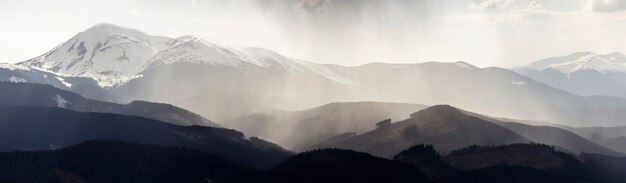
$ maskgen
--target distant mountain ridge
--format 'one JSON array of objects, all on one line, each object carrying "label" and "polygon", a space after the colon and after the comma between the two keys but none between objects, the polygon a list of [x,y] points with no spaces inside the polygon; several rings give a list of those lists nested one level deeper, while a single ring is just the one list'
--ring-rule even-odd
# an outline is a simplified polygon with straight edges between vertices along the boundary
[{"label": "distant mountain ridge", "polygon": [[58,149],[91,140],[117,140],[129,142],[174,147],[184,147],[196,149],[211,153],[238,164],[258,169],[264,169],[269,168],[291,155],[291,152],[284,150],[279,146],[257,138],[246,138],[242,132],[230,129],[199,126],[179,126],[147,118],[107,113],[93,113],[72,111],[55,107],[7,106],[0,106],[0,151],[26,151]]},{"label": "distant mountain ridge", "polygon": [[[383,127],[334,143],[320,143],[321,147],[343,148],[366,152],[385,157],[390,157],[409,147],[419,144],[431,144],[440,152],[446,153],[456,149],[474,144],[483,145],[496,145],[516,143],[526,143],[531,141],[510,130],[479,118],[463,114],[459,109],[445,105],[439,105],[424,109],[411,115],[411,118]],[[313,145],[312,149],[320,148]]]},{"label": "distant mountain ridge", "polygon": [[557,88],[562,89],[575,94],[584,96],[597,95],[602,95],[626,98],[626,55],[619,52],[615,52],[606,54],[600,54],[589,52],[579,52],[564,56],[548,58],[534,62],[524,67],[514,69],[522,74],[538,81],[543,82]]},{"label": "distant mountain ridge", "polygon": [[348,132],[363,133],[375,129],[376,123],[386,119],[396,121],[406,119],[413,112],[426,108],[428,106],[416,104],[373,102],[336,102],[301,111],[256,111],[251,113],[227,122],[232,128],[240,130],[248,135],[257,136],[280,144],[289,149],[297,151],[318,143],[328,138]]},{"label": "distant mountain ridge", "polygon": [[50,86],[37,84],[25,83],[16,83],[0,82],[0,90],[7,93],[7,95],[0,95],[0,105],[27,106],[57,107],[82,112],[90,112],[111,113],[144,117],[184,126],[196,125],[216,127],[220,127],[220,125],[210,120],[186,110],[169,104],[161,104],[143,101],[134,101],[127,104],[119,104],[115,103],[98,101],[85,98],[77,94]]},{"label": "distant mountain ridge", "polygon": [[84,182],[135,182],[139,181],[156,182],[204,182],[209,181],[243,183],[258,180],[260,172],[231,162],[223,158],[207,152],[188,148],[170,147],[165,147],[154,145],[148,145],[112,140],[93,140],[56,150],[25,152],[0,152],[0,182],[10,180],[18,182]]},{"label": "distant mountain ridge", "polygon": [[388,157],[417,144],[431,144],[439,152],[446,153],[459,148],[475,144],[484,146],[534,142],[556,146],[562,150],[574,153],[586,152],[617,156],[624,156],[625,154],[597,144],[566,130],[554,127],[544,126],[535,126],[512,122],[502,121],[469,112],[447,105],[436,105],[413,113],[409,119],[395,122],[368,132],[357,134],[342,134],[310,147],[308,149],[325,148],[343,148],[366,152],[384,157]]},{"label": "distant mountain ridge", "polygon": [[[350,67],[326,64],[317,64],[287,57],[266,49],[224,46],[195,36],[183,36],[176,38],[168,38],[147,35],[138,31],[109,24],[100,24],[80,33],[42,56],[11,66],[0,67],[0,80],[18,82],[32,82],[52,85],[78,93],[93,99],[128,103],[135,100],[151,101],[172,104],[217,121],[226,122],[243,116],[260,108],[275,108],[289,110],[301,110],[334,102],[374,101],[431,104],[450,104],[488,115],[520,119],[547,121],[570,126],[611,126],[624,125],[625,114],[618,112],[626,109],[626,99],[616,99],[596,96],[582,97],[534,79],[506,69],[493,67],[479,68],[462,61],[449,63],[435,62],[403,64],[373,63]],[[611,59],[592,59],[591,63],[604,62]],[[592,90],[598,87],[583,87]],[[619,60],[616,52],[614,60]]]},{"label": "distant mountain ridge", "polygon": [[160,50],[164,49],[164,44],[169,38],[148,35],[142,32],[133,29],[125,28],[109,24],[98,24],[78,34],[69,40],[59,45],[52,50],[40,56],[30,60],[18,63],[20,65],[39,68],[67,75],[89,77],[97,81],[100,86],[109,87],[130,80],[145,67],[147,60],[153,56]]},{"label": "distant mountain ridge", "polygon": [[286,69],[301,72],[305,70],[316,71],[312,69],[308,69],[306,64],[302,64],[292,59],[283,56],[272,51],[260,48],[244,48],[228,47],[213,43],[198,36],[187,35],[176,38],[171,38],[160,36],[153,36],[134,29],[122,27],[111,24],[100,23],[80,33],[46,53],[38,57],[18,63],[18,65],[35,68],[71,76],[93,78],[102,87],[112,87],[121,85],[134,78],[141,77],[141,72],[153,67],[181,62],[230,66],[245,70],[251,67],[268,67],[278,69]]}]

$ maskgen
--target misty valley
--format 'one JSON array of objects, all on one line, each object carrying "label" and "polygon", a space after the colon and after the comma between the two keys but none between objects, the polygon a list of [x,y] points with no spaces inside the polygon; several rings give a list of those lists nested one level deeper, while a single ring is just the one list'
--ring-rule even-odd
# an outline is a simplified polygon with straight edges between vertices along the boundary
[{"label": "misty valley", "polygon": [[178,182],[242,183],[253,182],[281,183],[414,182],[454,183],[521,182],[578,182],[583,183],[626,182],[626,55],[617,51],[608,53],[576,52],[533,60],[521,67],[484,67],[473,65],[470,61],[390,63],[382,61],[351,66],[321,63],[293,58],[262,47],[231,46],[211,41],[200,36],[171,37],[150,35],[139,30],[106,23],[100,23],[78,33],[39,56],[27,60],[0,64],[0,183],[45,182],[71,183]]}]

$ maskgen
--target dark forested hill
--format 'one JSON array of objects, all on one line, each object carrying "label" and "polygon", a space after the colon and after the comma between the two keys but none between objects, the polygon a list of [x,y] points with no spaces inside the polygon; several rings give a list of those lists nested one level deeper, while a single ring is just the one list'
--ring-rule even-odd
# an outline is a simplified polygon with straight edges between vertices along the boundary
[{"label": "dark forested hill", "polygon": [[[396,183],[400,182],[471,183],[500,182],[523,183],[527,182],[540,183],[566,182],[583,183],[603,183],[624,181],[624,159],[620,158],[589,154],[582,155],[578,159],[571,155],[557,151],[547,145],[533,144],[517,144],[501,146],[472,146],[458,150],[443,157],[430,145],[418,145],[401,152],[392,159],[386,159],[351,150],[331,149],[323,149],[304,152],[294,156],[265,171],[256,170],[244,167],[208,152],[182,147],[166,147],[154,145],[147,145],[111,140],[93,140],[57,150],[0,153],[0,182],[93,182],[97,183],[120,182],[247,182],[266,183],[347,182],[372,183],[385,182]],[[479,165],[469,170],[464,166],[470,164]],[[546,164],[537,163],[539,159],[547,159]],[[449,161],[462,159],[462,163]]]},{"label": "dark forested hill", "polygon": [[153,145],[143,145],[119,141],[103,140],[97,140],[83,143],[59,150],[51,151],[20,152],[0,153],[0,180],[23,182],[88,182],[99,183],[114,182],[118,183],[133,182],[161,182],[165,183],[182,182],[253,182],[259,178],[260,172],[237,165],[207,152],[185,148],[164,147]]},{"label": "dark forested hill", "polygon": [[0,82],[0,105],[36,106],[49,107],[56,107],[63,108],[75,111],[86,112],[92,112],[111,113],[127,115],[139,116],[158,120],[178,125],[198,125],[216,127],[221,126],[201,116],[181,108],[168,104],[164,104],[141,101],[134,101],[127,104],[120,104],[109,102],[105,102],[88,99],[77,94],[47,85],[24,83],[18,83]]},{"label": "dark forested hill", "polygon": [[241,164],[257,168],[267,168],[290,156],[289,152],[274,144],[255,138],[246,139],[243,133],[230,129],[196,126],[179,126],[146,118],[103,113],[88,113],[76,112],[63,109],[47,107],[0,106],[0,151],[31,150],[44,150],[65,147],[88,140],[103,139],[113,139],[141,143],[168,146],[183,146],[203,150],[217,155]]},{"label": "dark forested hill", "polygon": [[411,118],[390,124],[372,131],[331,143],[324,142],[318,147],[332,147],[349,149],[366,152],[385,157],[391,157],[396,154],[417,144],[432,144],[436,150],[446,153],[453,150],[473,144],[486,145],[494,145],[529,142],[529,140],[518,134],[508,129],[501,126],[473,116],[467,115],[459,109],[446,105],[439,105],[427,108],[411,115]]},{"label": "dark forested hill", "polygon": [[340,183],[349,182],[370,183],[389,182],[428,182],[427,178],[417,167],[404,163],[372,156],[366,153],[358,152],[349,150],[331,149],[321,149],[302,153],[290,158],[273,168],[270,172],[273,178],[273,182],[282,182],[286,183],[297,182],[301,183],[334,182]]}]

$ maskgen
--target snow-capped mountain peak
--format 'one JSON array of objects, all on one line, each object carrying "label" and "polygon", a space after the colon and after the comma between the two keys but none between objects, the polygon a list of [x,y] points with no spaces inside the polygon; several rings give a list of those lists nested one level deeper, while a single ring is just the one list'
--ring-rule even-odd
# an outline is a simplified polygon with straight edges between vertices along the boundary
[{"label": "snow-capped mountain peak", "polygon": [[19,63],[19,65],[38,68],[62,74],[76,76],[89,77],[95,79],[99,85],[106,87],[117,85],[133,78],[137,73],[142,71],[146,61],[157,53],[164,47],[164,43],[168,38],[155,36],[151,36],[137,30],[117,26],[110,24],[98,24],[78,34],[69,40],[61,44],[45,54],[30,60]]},{"label": "snow-capped mountain peak", "polygon": [[527,67],[530,69],[542,70],[547,69],[553,69],[565,74],[568,74],[579,71],[590,70],[596,71],[604,74],[611,73],[626,73],[626,56],[619,52],[615,52],[607,54],[598,54],[590,52],[579,52],[567,56],[550,58],[546,59],[531,64]]},{"label": "snow-capped mountain peak", "polygon": [[291,59],[267,49],[254,47],[234,47],[224,46],[207,40],[199,36],[195,36],[187,35],[168,41],[167,48],[152,58],[149,62],[151,67],[180,62],[194,63],[235,66],[239,67],[247,65],[250,66],[267,67],[302,70],[302,66]]},{"label": "snow-capped mountain peak", "polygon": [[167,47],[152,58],[147,63],[149,64],[148,68],[169,64],[183,62],[187,63],[206,64],[238,66],[248,64],[243,60],[242,56],[232,49],[216,44],[198,36],[185,35],[171,40],[166,43]]},{"label": "snow-capped mountain peak", "polygon": [[285,71],[292,74],[307,72],[312,72],[337,82],[352,83],[346,79],[330,74],[330,70],[284,56],[276,52],[267,49],[254,47],[240,47],[224,46],[220,44],[195,35],[188,35],[172,38],[149,35],[138,30],[102,23],[94,26],[80,33],[46,53],[40,56],[17,64],[16,66],[41,70],[54,73],[59,75],[92,78],[102,87],[112,87],[121,85],[132,79],[136,78],[144,71],[165,65],[179,63],[204,64],[231,67],[245,72],[249,69],[261,69],[271,71]]}]

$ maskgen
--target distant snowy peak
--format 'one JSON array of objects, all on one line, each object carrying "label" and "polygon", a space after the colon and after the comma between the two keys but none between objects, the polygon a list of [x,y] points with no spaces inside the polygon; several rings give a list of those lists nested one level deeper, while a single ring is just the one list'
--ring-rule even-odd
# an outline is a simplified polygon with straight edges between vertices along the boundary
[{"label": "distant snowy peak", "polygon": [[151,36],[136,30],[116,26],[109,24],[99,24],[78,34],[69,40],[61,44],[45,54],[30,60],[18,64],[19,65],[38,68],[62,74],[93,78],[102,86],[107,87],[119,84],[133,78],[135,75],[143,70],[147,60],[156,54],[165,47],[165,42],[170,39],[162,37]]},{"label": "distant snowy peak", "polygon": [[119,86],[135,78],[139,77],[141,72],[164,65],[179,63],[206,64],[210,65],[231,67],[239,70],[260,69],[269,72],[279,71],[293,74],[304,73],[314,73],[337,82],[353,84],[353,82],[341,77],[322,65],[314,64],[289,58],[268,49],[253,47],[231,47],[212,42],[199,36],[182,36],[174,39],[160,36],[152,36],[137,30],[117,26],[110,24],[99,24],[80,33],[41,56],[19,63],[14,66],[5,65],[4,67],[14,69],[36,69],[55,73],[59,75],[92,78],[102,87],[110,87]]},{"label": "distant snowy peak", "polygon": [[147,68],[180,62],[230,66],[238,67],[249,66],[255,66],[267,68],[288,69],[292,69],[302,71],[302,66],[291,59],[267,49],[250,47],[230,47],[221,45],[207,40],[198,36],[191,36],[187,35],[166,42],[167,48],[156,55],[148,62],[151,65]]},{"label": "distant snowy peak", "polygon": [[239,66],[247,64],[240,55],[234,50],[215,44],[197,36],[183,36],[166,42],[167,47],[163,50],[151,58],[148,62],[148,68],[160,66],[175,63],[179,63],[183,62],[186,63],[203,64],[222,65]]},{"label": "distant snowy peak", "polygon": [[617,52],[602,55],[589,52],[579,52],[567,56],[550,58],[539,61],[529,65],[528,69],[544,70],[545,69],[553,69],[565,74],[568,74],[579,71],[590,70],[596,71],[604,74],[617,73],[626,73],[626,56],[621,53]]}]

